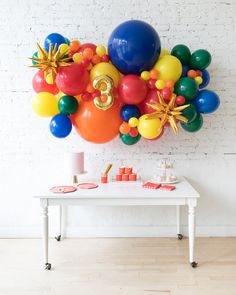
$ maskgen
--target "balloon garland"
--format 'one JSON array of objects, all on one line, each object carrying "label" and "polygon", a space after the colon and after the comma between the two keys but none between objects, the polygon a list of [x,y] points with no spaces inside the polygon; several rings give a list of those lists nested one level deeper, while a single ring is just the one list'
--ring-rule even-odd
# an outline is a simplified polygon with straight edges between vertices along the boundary
[{"label": "balloon garland", "polygon": [[132,145],[138,142],[141,137],[150,140],[158,140],[164,133],[165,129],[171,127],[176,134],[178,130],[178,123],[185,131],[194,132],[200,130],[203,124],[203,114],[213,113],[219,106],[220,102],[218,95],[211,90],[203,89],[209,84],[210,76],[206,68],[211,64],[211,55],[207,50],[199,49],[191,53],[189,48],[182,44],[176,45],[171,51],[161,48],[160,38],[152,26],[142,21],[132,20],[120,24],[112,33],[109,39],[107,48],[102,45],[96,45],[89,43],[82,44],[77,40],[70,41],[58,33],[53,33],[47,36],[43,48],[37,43],[37,50],[31,59],[33,66],[39,70],[33,78],[32,84],[36,93],[32,103],[33,111],[38,115],[44,117],[52,117],[49,128],[52,134],[58,138],[63,138],[69,135],[73,125],[81,137],[92,143],[104,143],[112,140],[119,134],[122,142],[127,145]]}]

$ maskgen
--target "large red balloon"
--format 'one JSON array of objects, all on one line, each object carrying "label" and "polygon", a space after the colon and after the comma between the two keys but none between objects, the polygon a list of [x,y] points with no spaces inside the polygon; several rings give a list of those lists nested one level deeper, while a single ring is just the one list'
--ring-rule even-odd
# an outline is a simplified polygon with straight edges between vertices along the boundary
[{"label": "large red balloon", "polygon": [[127,104],[138,104],[142,102],[145,98],[147,94],[148,89],[145,81],[138,76],[136,75],[130,74],[132,75],[127,75],[121,78],[120,82],[119,83],[119,93],[122,100]]},{"label": "large red balloon", "polygon": [[90,81],[89,73],[88,72],[82,65],[73,63],[68,66],[62,67],[59,68],[56,78],[56,83],[59,90],[68,95],[75,96],[80,94],[85,90],[87,85]]},{"label": "large red balloon", "polygon": [[79,108],[77,112],[71,116],[72,122],[80,136],[86,140],[93,143],[103,143],[108,142],[115,138],[119,133],[119,128],[122,122],[120,115],[120,108],[119,104],[115,104],[110,108],[106,111],[98,109],[94,104],[93,100],[89,101],[81,102]]},{"label": "large red balloon", "polygon": [[48,92],[54,94],[54,95],[58,93],[59,91],[59,90],[56,84],[49,84],[45,81],[44,77],[44,73],[43,70],[39,70],[34,76],[32,81],[32,85],[35,92]]},{"label": "large red balloon", "polygon": [[159,99],[157,94],[157,90],[156,89],[154,90],[149,90],[146,97],[139,106],[142,113],[143,114],[149,114],[155,112],[155,110],[146,104],[149,103],[154,104],[159,103]]}]

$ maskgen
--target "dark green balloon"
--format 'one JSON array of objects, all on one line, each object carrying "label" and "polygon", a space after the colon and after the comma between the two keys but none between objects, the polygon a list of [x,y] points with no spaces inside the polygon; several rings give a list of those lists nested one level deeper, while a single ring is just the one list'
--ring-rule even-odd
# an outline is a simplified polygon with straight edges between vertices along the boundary
[{"label": "dark green balloon", "polygon": [[62,96],[58,102],[58,107],[60,111],[60,113],[67,115],[70,115],[76,112],[78,108],[78,102],[76,98],[72,96],[66,95],[64,96]]},{"label": "dark green balloon", "polygon": [[211,62],[211,55],[208,51],[203,49],[199,49],[192,53],[191,57],[190,58],[190,67],[196,70],[202,70],[208,67]]},{"label": "dark green balloon", "polygon": [[172,49],[171,54],[172,55],[179,59],[182,64],[184,65],[188,65],[190,60],[191,54],[190,50],[186,45],[180,44],[178,45],[177,45]]},{"label": "dark green balloon", "polygon": [[199,113],[197,113],[197,115],[195,119],[190,123],[188,123],[180,122],[183,129],[189,132],[196,132],[200,130],[203,124],[203,118],[201,114]]},{"label": "dark green balloon", "polygon": [[197,114],[198,114],[194,105],[190,103],[189,107],[188,107],[182,111],[182,115],[186,118],[188,119],[188,123],[190,123],[195,120],[196,116],[197,118]]},{"label": "dark green balloon", "polygon": [[128,134],[120,134],[120,137],[123,143],[127,145],[131,145],[135,144],[140,140],[141,136],[139,133],[136,137],[132,137]]},{"label": "dark green balloon", "polygon": [[[32,58],[38,58],[38,52],[37,51],[33,54]],[[32,61],[33,66],[34,65],[38,64],[39,63],[33,60]]]},{"label": "dark green balloon", "polygon": [[190,100],[194,98],[197,95],[198,91],[198,86],[197,82],[193,79],[188,77],[182,77],[181,79],[176,82],[174,90],[175,90],[174,92],[178,95],[184,96],[187,99],[185,100]]}]

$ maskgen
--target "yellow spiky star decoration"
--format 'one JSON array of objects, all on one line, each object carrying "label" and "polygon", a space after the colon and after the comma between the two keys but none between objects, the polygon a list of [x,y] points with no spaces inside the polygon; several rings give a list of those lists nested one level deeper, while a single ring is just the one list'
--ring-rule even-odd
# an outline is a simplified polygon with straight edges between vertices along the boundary
[{"label": "yellow spiky star decoration", "polygon": [[29,58],[32,60],[36,62],[37,64],[31,66],[31,67],[41,69],[43,69],[44,73],[45,80],[50,84],[54,83],[58,68],[60,67],[67,66],[69,65],[68,61],[71,59],[67,57],[65,57],[70,51],[70,47],[62,48],[59,47],[57,50],[57,44],[54,45],[54,48],[51,43],[49,49],[49,53],[44,49],[37,43],[38,52],[39,56],[38,58]]},{"label": "yellow spiky star decoration", "polygon": [[188,121],[189,120],[182,115],[182,111],[188,107],[190,105],[184,105],[176,107],[175,106],[176,95],[172,93],[172,96],[168,104],[165,102],[161,94],[158,92],[159,103],[155,104],[148,103],[146,104],[155,110],[155,113],[147,114],[147,120],[150,119],[154,119],[158,118],[161,120],[161,124],[162,128],[164,126],[166,122],[169,122],[175,134],[177,133],[178,129],[177,124],[177,120],[187,123]]}]

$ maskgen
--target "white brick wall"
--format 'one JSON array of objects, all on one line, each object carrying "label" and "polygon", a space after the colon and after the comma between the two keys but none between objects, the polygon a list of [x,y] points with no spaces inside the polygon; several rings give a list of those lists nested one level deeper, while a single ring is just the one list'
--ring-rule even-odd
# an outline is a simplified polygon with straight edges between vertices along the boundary
[{"label": "white brick wall", "polygon": [[[168,155],[177,161],[178,173],[187,175],[202,195],[198,209],[197,225],[199,234],[213,235],[236,234],[236,191],[235,187],[236,163],[236,100],[235,96],[236,66],[235,18],[236,14],[236,1],[201,0],[197,1],[178,0],[174,1],[161,0],[135,1],[91,1],[70,0],[66,1],[1,0],[0,15],[0,138],[0,185],[1,193],[0,216],[0,236],[37,236],[39,232],[40,219],[38,203],[30,197],[39,186],[59,182],[63,175],[56,173],[63,168],[63,152],[82,147],[86,152],[86,169],[96,177],[109,161],[115,164],[125,163],[142,165],[142,176],[149,176],[150,167],[155,168],[157,160]],[[31,99],[33,95],[31,81],[34,71],[27,67],[31,62],[27,59],[35,50],[36,41],[43,42],[46,35],[52,32],[59,32],[70,38],[78,38],[83,42],[88,41],[105,45],[111,32],[120,23],[131,18],[142,19],[153,25],[159,33],[164,48],[170,48],[179,43],[185,43],[193,50],[206,47],[212,54],[213,60],[210,67],[211,81],[209,88],[216,91],[221,96],[221,106],[217,112],[204,118],[204,126],[198,134],[189,134],[181,130],[177,137],[170,130],[162,139],[156,142],[142,141],[132,147],[123,146],[118,139],[106,145],[92,145],[82,140],[74,133],[65,140],[54,139],[48,132],[48,120],[37,117],[31,112]],[[173,209],[135,208],[102,208],[98,209],[86,208],[71,208],[67,223],[71,234],[88,229],[93,232],[94,227],[116,227],[111,230],[121,234],[155,234],[154,229],[161,229],[160,234],[169,235],[175,222]],[[150,224],[152,229],[146,229]]]}]

